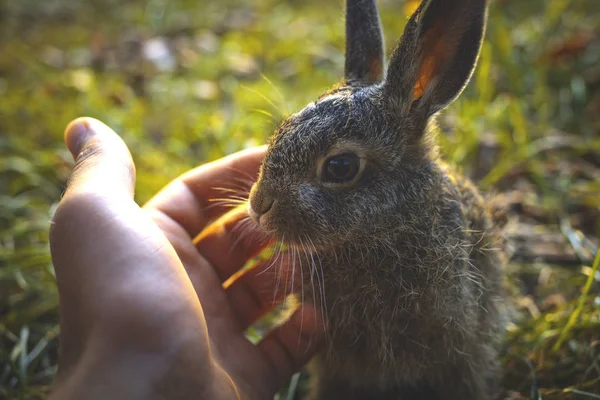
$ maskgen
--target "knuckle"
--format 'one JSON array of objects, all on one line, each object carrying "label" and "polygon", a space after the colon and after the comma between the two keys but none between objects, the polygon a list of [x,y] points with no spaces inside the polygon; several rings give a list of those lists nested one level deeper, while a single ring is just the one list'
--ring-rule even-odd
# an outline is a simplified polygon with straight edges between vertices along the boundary
[{"label": "knuckle", "polygon": [[84,176],[85,172],[90,170],[97,163],[104,151],[99,142],[92,142],[85,146],[80,153],[76,156],[75,163],[73,170],[66,184],[66,196],[78,182],[82,181],[82,177]]},{"label": "knuckle", "polygon": [[75,162],[76,160],[76,168],[82,165],[85,165],[91,161],[95,160],[104,153],[104,147],[102,142],[98,140],[91,139],[84,147],[77,156]]},{"label": "knuckle", "polygon": [[73,192],[86,191],[106,192],[105,195],[109,195],[113,186],[117,183],[129,186],[133,186],[135,182],[135,167],[131,158],[126,148],[124,149],[117,143],[110,140],[97,140],[94,138],[89,141],[81,152],[77,155],[75,165],[66,186],[65,197],[69,197]]}]

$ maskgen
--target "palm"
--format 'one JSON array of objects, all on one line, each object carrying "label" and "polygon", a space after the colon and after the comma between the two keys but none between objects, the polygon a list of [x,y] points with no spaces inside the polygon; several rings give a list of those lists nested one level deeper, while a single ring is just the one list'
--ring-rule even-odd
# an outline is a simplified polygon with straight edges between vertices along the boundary
[{"label": "palm", "polygon": [[[307,310],[301,310],[284,326],[271,333],[257,346],[246,339],[244,332],[249,326],[276,304],[273,300],[274,282],[269,280],[269,274],[261,274],[268,265],[259,266],[244,273],[225,289],[222,284],[241,268],[265,244],[258,241],[238,241],[232,233],[232,229],[245,213],[233,212],[225,215],[211,225],[198,224],[186,210],[199,210],[198,202],[205,203],[212,187],[205,187],[201,169],[191,172],[165,189],[144,207],[161,230],[178,256],[201,303],[211,349],[216,360],[244,394],[251,398],[262,399],[272,397],[279,386],[285,382],[312,354],[316,341],[309,335],[303,335],[295,321],[302,319],[303,330],[307,332],[315,331],[316,325],[311,323],[310,316],[315,314]],[[235,174],[239,166],[248,169],[248,165],[237,165],[233,162],[225,169],[221,169],[221,174]],[[210,208],[209,213],[203,215],[203,222],[220,214],[224,209]]]},{"label": "palm", "polygon": [[[264,353],[257,347],[247,340],[244,334],[244,324],[237,315],[240,311],[235,309],[221,283],[221,278],[217,275],[215,267],[205,258],[200,253],[189,236],[181,226],[172,223],[155,214],[153,218],[157,224],[161,226],[164,234],[181,260],[181,264],[169,266],[173,268],[184,267],[202,305],[203,315],[192,313],[186,318],[200,319],[208,331],[209,342],[213,355],[221,366],[229,375],[239,388],[243,388],[250,398],[263,399],[273,395],[274,383],[271,377],[277,373],[272,369]],[[165,326],[172,336],[178,333]],[[155,308],[148,312],[157,312]]]}]

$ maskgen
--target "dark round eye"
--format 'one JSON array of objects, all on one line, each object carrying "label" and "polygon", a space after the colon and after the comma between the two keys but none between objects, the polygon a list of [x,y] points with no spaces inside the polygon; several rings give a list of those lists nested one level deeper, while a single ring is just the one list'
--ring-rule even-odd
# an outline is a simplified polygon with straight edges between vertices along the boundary
[{"label": "dark round eye", "polygon": [[323,175],[325,181],[336,183],[341,183],[350,181],[354,179],[358,173],[360,168],[360,160],[355,154],[344,154],[340,155],[336,155],[325,161]]}]

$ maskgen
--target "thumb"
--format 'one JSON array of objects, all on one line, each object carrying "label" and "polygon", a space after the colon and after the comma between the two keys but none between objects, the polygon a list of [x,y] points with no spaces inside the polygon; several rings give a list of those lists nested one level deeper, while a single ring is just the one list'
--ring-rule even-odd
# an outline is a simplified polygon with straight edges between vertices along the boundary
[{"label": "thumb", "polygon": [[[127,146],[115,132],[99,121],[91,118],[79,118],[68,125],[65,132],[65,141],[76,162],[64,195],[54,213],[50,231],[50,245],[59,291],[73,280],[88,280],[95,272],[91,266],[106,259],[112,254],[106,250],[115,246],[110,240],[115,239],[121,247],[127,248],[128,243],[123,238],[135,235],[136,232],[122,233],[126,226],[140,226],[138,208],[133,199],[135,168]],[[137,221],[129,225],[116,222],[125,219]],[[95,283],[102,283],[95,277]],[[82,264],[89,268],[79,268]]]},{"label": "thumb", "polygon": [[135,182],[135,168],[129,150],[121,138],[110,128],[98,120],[91,118],[80,118],[71,122],[65,130],[64,140],[76,162],[75,167],[67,185],[65,197],[77,192],[90,192],[103,197],[124,196],[133,197]]},{"label": "thumb", "polygon": [[94,320],[94,312],[105,299],[104,294],[112,284],[110,277],[117,276],[116,271],[120,264],[111,259],[122,253],[129,245],[128,238],[132,235],[113,221],[122,216],[134,216],[136,208],[133,198],[135,169],[131,156],[125,144],[115,132],[99,121],[91,118],[79,118],[68,125],[65,132],[65,141],[76,162],[65,193],[53,216],[50,232],[50,245],[60,299],[61,329],[61,367],[63,371],[75,365],[83,351]]}]

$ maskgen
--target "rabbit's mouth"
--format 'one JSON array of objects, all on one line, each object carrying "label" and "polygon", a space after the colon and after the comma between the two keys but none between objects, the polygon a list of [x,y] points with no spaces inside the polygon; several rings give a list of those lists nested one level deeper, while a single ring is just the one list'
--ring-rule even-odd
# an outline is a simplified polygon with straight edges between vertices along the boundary
[{"label": "rabbit's mouth", "polygon": [[324,235],[315,235],[314,222],[315,218],[303,210],[298,203],[284,196],[276,197],[274,191],[267,185],[263,184],[259,181],[251,190],[248,203],[248,217],[261,232],[274,240],[283,244],[303,251],[320,252],[322,247],[320,241],[316,238]]},{"label": "rabbit's mouth", "polygon": [[263,233],[278,242],[287,247],[293,248],[298,251],[309,254],[322,251],[325,247],[313,242],[308,235],[302,235],[298,229],[286,229],[282,230],[281,222],[278,217],[275,202],[262,213],[258,213],[252,206],[248,207],[248,214],[250,218]]},{"label": "rabbit's mouth", "polygon": [[262,205],[262,204],[257,208],[251,200],[248,210],[248,214],[251,220],[265,233],[272,236],[277,233],[276,225],[273,219],[273,212],[275,201],[271,201],[270,203]]},{"label": "rabbit's mouth", "polygon": [[259,184],[255,184],[250,191],[248,213],[250,218],[266,233],[271,233],[276,231],[273,219],[274,210],[277,202],[269,190],[258,190]]}]

